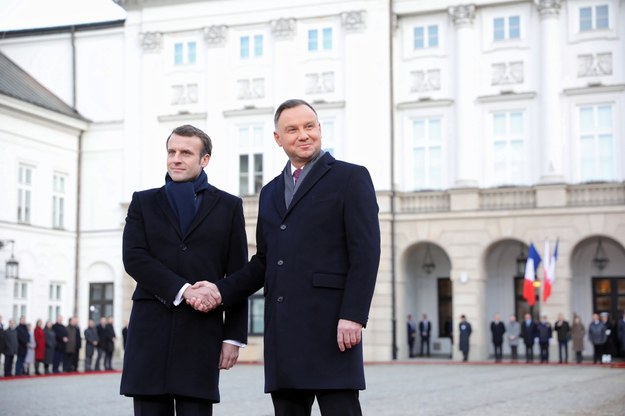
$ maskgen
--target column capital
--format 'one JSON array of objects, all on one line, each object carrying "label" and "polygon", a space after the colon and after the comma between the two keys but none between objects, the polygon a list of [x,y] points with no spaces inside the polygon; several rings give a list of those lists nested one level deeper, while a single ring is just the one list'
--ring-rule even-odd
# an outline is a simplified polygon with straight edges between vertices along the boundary
[{"label": "column capital", "polygon": [[562,0],[534,0],[541,18],[549,17],[554,16],[558,16],[561,8]]},{"label": "column capital", "polygon": [[278,39],[291,39],[295,36],[296,30],[296,18],[278,18],[280,19],[270,21],[270,25],[272,34]]},{"label": "column capital", "polygon": [[203,27],[204,40],[209,47],[216,47],[225,46],[227,35],[227,26],[223,25],[213,25],[208,27]]},{"label": "column capital", "polygon": [[144,52],[156,52],[160,51],[163,45],[163,36],[161,32],[140,32],[139,35],[139,40],[141,47]]},{"label": "column capital", "polygon": [[459,26],[466,25],[472,25],[475,18],[475,14],[476,8],[474,4],[470,4],[467,5],[452,6],[448,8],[448,12],[452,19],[454,23]]}]

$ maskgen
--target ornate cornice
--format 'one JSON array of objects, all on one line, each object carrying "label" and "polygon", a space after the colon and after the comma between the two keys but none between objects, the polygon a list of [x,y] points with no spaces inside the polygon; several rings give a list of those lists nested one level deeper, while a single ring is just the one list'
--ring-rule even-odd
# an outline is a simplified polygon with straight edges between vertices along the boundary
[{"label": "ornate cornice", "polygon": [[534,0],[540,15],[542,17],[558,16],[560,11],[562,0]]},{"label": "ornate cornice", "polygon": [[227,26],[223,25],[214,25],[203,28],[204,38],[205,42],[210,46],[224,46],[226,42],[227,36]]},{"label": "ornate cornice", "polygon": [[289,39],[293,38],[296,32],[296,20],[293,18],[279,18],[281,19],[274,20],[270,22],[271,31],[275,38],[280,39]]},{"label": "ornate cornice", "polygon": [[163,34],[160,32],[140,32],[139,37],[140,45],[144,52],[157,52],[161,50],[163,43]]},{"label": "ornate cornice", "polygon": [[472,25],[475,18],[475,14],[476,8],[474,4],[466,5],[453,6],[448,8],[448,12],[452,19],[454,23],[459,26],[468,25]]}]

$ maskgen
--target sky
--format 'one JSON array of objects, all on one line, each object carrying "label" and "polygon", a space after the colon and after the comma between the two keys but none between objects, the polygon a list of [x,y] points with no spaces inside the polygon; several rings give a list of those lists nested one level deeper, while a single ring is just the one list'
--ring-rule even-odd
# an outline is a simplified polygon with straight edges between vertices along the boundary
[{"label": "sky", "polygon": [[111,0],[0,0],[0,32],[7,31],[64,26],[100,22],[121,20],[126,17],[126,12]]}]

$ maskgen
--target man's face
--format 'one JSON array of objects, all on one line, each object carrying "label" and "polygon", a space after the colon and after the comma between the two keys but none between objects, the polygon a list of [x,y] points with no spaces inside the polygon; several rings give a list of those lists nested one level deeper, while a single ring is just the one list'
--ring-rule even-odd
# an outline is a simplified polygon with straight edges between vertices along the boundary
[{"label": "man's face", "polygon": [[199,176],[203,168],[207,166],[210,156],[207,154],[201,157],[202,142],[200,138],[196,136],[189,137],[172,134],[167,143],[167,169],[170,177],[176,182],[184,182],[191,181]]},{"label": "man's face", "polygon": [[299,168],[310,161],[319,154],[321,147],[321,128],[316,116],[312,109],[305,105],[301,105],[292,108],[286,109],[281,113],[274,134],[274,138],[277,144],[284,150],[292,164]]}]

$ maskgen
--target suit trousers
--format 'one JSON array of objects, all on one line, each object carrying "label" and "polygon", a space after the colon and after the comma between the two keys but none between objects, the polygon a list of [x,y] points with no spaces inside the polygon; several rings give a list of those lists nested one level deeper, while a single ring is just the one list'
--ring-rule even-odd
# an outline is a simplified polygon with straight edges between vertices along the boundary
[{"label": "suit trousers", "polygon": [[275,416],[310,416],[313,404],[316,396],[320,410],[322,416],[362,416],[362,411],[360,406],[358,390],[297,390],[285,389],[271,393],[275,414]]},{"label": "suit trousers", "polygon": [[206,400],[193,398],[168,395],[163,395],[159,396],[137,396],[133,398],[134,410],[134,416],[212,416],[213,412],[213,403]]}]

